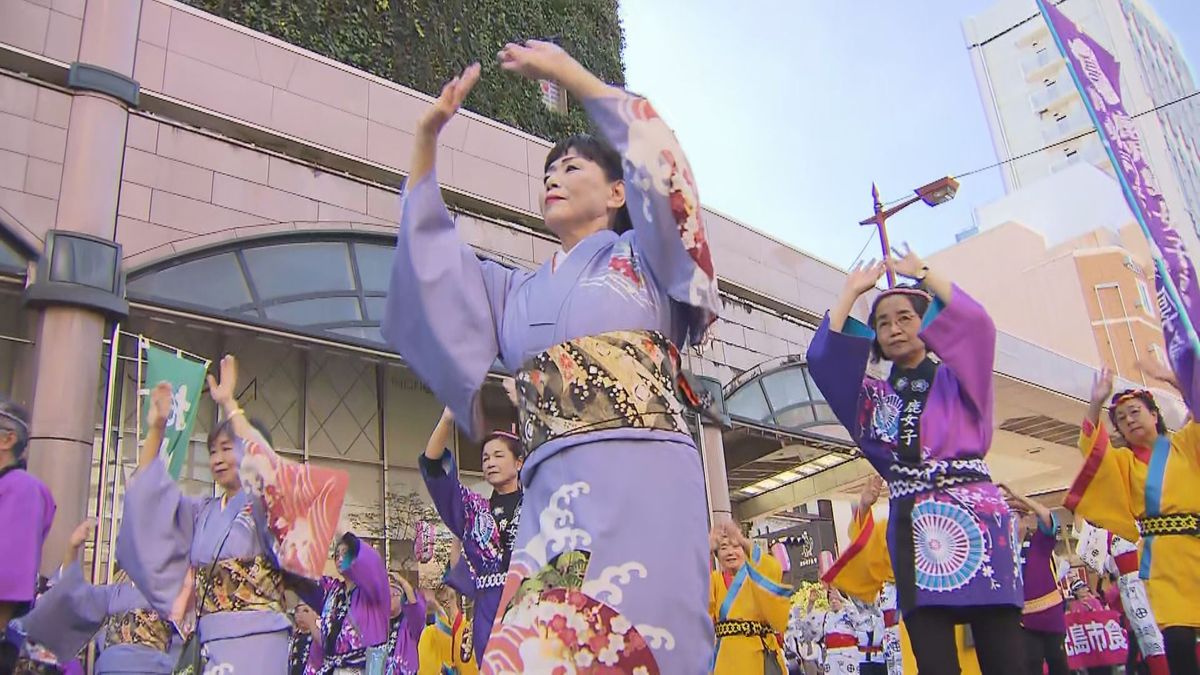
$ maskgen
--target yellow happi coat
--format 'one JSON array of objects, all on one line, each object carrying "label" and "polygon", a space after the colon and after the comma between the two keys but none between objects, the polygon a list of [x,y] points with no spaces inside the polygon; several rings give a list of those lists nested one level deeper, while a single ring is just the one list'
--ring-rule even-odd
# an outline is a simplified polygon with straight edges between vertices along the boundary
[{"label": "yellow happi coat", "polygon": [[[443,614],[439,612],[433,625],[426,626],[423,630],[418,645],[418,675],[442,675],[447,672],[456,675],[477,675],[478,669],[469,641],[471,623],[460,613],[454,622],[449,622]],[[468,644],[464,644],[464,639],[468,640]]]},{"label": "yellow happi coat", "polygon": [[[822,580],[842,592],[867,603],[874,603],[885,583],[894,583],[894,575],[886,538],[887,520],[877,523],[870,509],[861,510],[857,509],[849,530],[851,544],[822,576]],[[960,667],[963,675],[981,675],[974,648],[966,646],[964,630],[961,626],[956,629],[956,641]],[[903,653],[903,672],[908,673],[917,673],[916,664],[902,616],[899,624],[901,645]]]},{"label": "yellow happi coat", "polygon": [[722,572],[718,570],[712,573],[710,588],[710,613],[715,623],[723,621],[752,621],[769,627],[772,633],[764,638],[736,635],[717,639],[713,675],[735,675],[745,673],[763,672],[765,653],[763,648],[773,651],[782,672],[787,672],[780,636],[787,629],[792,589],[782,584],[783,567],[771,554],[764,554],[762,547],[756,544],[752,550],[750,558],[733,576],[728,586]]},{"label": "yellow happi coat", "polygon": [[[1193,421],[1163,439],[1159,449],[1112,447],[1105,424],[1093,425],[1085,419],[1079,443],[1085,458],[1084,466],[1071,488],[1065,503],[1076,515],[1129,541],[1139,541],[1138,519],[1148,514],[1148,504],[1157,498],[1159,514],[1200,514],[1200,426]],[[1185,535],[1164,535],[1140,540],[1140,575],[1145,581],[1151,607],[1160,626],[1200,626],[1200,537]]]}]

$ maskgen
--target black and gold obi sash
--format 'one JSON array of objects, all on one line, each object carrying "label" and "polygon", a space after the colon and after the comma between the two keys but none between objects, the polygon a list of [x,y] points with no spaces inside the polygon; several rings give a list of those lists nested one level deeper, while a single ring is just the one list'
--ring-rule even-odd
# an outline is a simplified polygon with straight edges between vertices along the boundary
[{"label": "black and gold obi sash", "polygon": [[142,646],[163,652],[167,651],[171,635],[171,625],[156,612],[148,609],[135,609],[111,616],[106,622],[105,643],[108,647],[125,644]]},{"label": "black and gold obi sash", "polygon": [[197,573],[198,596],[204,599],[200,610],[202,615],[217,612],[263,611],[282,612],[282,603],[284,588],[282,572],[273,566],[265,555],[249,559],[226,559],[217,561],[214,565],[201,567]]},{"label": "black and gold obi sash", "polygon": [[685,400],[690,407],[701,408],[706,402],[681,369],[679,351],[665,336],[655,331],[612,331],[593,336],[577,338],[551,347],[529,360],[516,375],[519,398],[519,434],[528,454],[542,444],[558,438],[593,431],[623,428],[650,429],[689,434],[689,428],[684,417]]}]

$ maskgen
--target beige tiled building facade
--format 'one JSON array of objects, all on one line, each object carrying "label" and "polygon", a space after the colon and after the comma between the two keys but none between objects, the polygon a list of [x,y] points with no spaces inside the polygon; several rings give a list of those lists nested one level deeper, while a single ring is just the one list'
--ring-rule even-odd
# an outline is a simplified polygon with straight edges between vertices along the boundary
[{"label": "beige tiled building facade", "polygon": [[[74,523],[99,509],[104,525],[96,558],[107,559],[111,524],[136,452],[137,334],[210,359],[234,352],[243,364],[241,400],[248,413],[267,421],[282,452],[351,472],[350,519],[384,542],[395,566],[404,558],[406,531],[383,517],[384,505],[422,490],[415,461],[441,407],[379,338],[378,328],[414,123],[430,100],[421,94],[168,0],[2,0],[0,10],[0,389],[29,404],[34,416],[31,468],[51,486],[60,507],[44,560],[51,566]],[[717,212],[704,214],[726,304],[711,347],[690,358],[692,370],[723,385],[734,427],[695,427],[707,468],[711,506],[749,520],[843,493],[869,471],[831,420],[801,361],[816,324],[839,290],[844,272]],[[551,143],[469,113],[456,116],[440,139],[439,176],[463,237],[483,255],[513,266],[536,267],[558,247],[537,214],[543,161]],[[1062,432],[1082,416],[1088,368],[1026,340],[1002,334],[997,363],[998,423],[997,463],[1011,480],[1058,485],[1078,463],[1068,441],[1024,435],[1018,420],[1037,417]],[[215,412],[202,402],[185,479],[191,491],[210,490],[203,441]],[[485,395],[488,414],[497,426],[512,422],[498,385]],[[464,471],[478,471],[478,451],[459,438],[456,449]],[[97,289],[117,265],[124,278],[105,292]],[[1021,454],[1031,443],[1046,449],[1039,459]]]}]

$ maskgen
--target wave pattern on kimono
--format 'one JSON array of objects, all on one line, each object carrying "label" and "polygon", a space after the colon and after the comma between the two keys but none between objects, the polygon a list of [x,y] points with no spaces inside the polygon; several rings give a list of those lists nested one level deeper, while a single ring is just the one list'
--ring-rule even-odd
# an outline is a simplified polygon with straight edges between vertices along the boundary
[{"label": "wave pattern on kimono", "polygon": [[[464,593],[475,602],[472,624],[472,638],[477,661],[481,661],[500,605],[504,580],[520,521],[521,505],[517,506],[515,514],[502,531],[493,513],[489,500],[460,483],[455,462],[451,453],[447,452],[440,461],[432,461],[422,454],[419,461],[421,473],[435,507],[446,526],[462,543],[461,563],[469,571],[470,583]],[[453,585],[461,585],[457,580]]]},{"label": "wave pattern on kimono", "polygon": [[728,581],[722,571],[714,571],[711,577],[709,610],[715,625],[717,640],[713,658],[715,675],[731,675],[741,673],[762,672],[764,659],[773,658],[778,662],[781,672],[787,672],[780,635],[787,631],[792,589],[782,584],[782,566],[774,556],[767,554],[756,543],[749,559]]},{"label": "wave pattern on kimono", "polygon": [[85,581],[80,563],[76,562],[62,570],[59,580],[40,599],[32,611],[20,620],[28,639],[41,645],[64,660],[74,658],[99,631],[105,636],[99,642],[100,652],[95,665],[96,673],[170,673],[178,657],[180,643],[169,623],[149,607],[148,600],[129,582],[106,585],[93,585]]},{"label": "wave pattern on kimono", "polygon": [[[634,228],[623,234],[601,230],[579,242],[555,270],[548,261],[535,272],[517,271],[480,259],[458,236],[432,173],[410,185],[404,200],[383,333],[473,438],[482,435],[479,389],[498,354],[510,372],[520,373],[536,355],[573,340],[620,331],[656,331],[678,346],[700,343],[721,307],[692,173],[671,131],[644,99],[614,90],[611,96],[584,102],[602,134],[623,154],[627,201]],[[648,672],[695,673],[707,671],[714,630],[702,601],[709,582],[703,474],[692,438],[676,431],[623,427],[559,435],[536,448],[523,466],[524,509],[501,606],[502,617],[492,632],[482,667],[488,673],[528,671],[590,661],[644,667]]]},{"label": "wave pattern on kimono", "polygon": [[[995,326],[982,307],[955,285],[949,304],[933,303],[919,337],[940,360],[932,381],[899,379],[895,384],[866,374],[871,345],[870,330],[851,318],[841,333],[830,330],[828,315],[811,343],[807,356],[810,372],[838,418],[878,472],[890,485],[888,549],[912,551],[910,555],[891,557],[902,612],[923,606],[1023,605],[1019,558],[1015,541],[1015,522],[997,487],[989,480],[983,458],[991,445],[993,404],[992,373],[995,351]],[[919,464],[906,461],[896,452],[915,428],[920,455]],[[925,396],[921,406],[903,405],[895,387],[919,388]],[[912,500],[911,514],[900,514],[902,499],[897,496],[902,486]],[[911,529],[897,525],[898,518],[911,522]]]}]

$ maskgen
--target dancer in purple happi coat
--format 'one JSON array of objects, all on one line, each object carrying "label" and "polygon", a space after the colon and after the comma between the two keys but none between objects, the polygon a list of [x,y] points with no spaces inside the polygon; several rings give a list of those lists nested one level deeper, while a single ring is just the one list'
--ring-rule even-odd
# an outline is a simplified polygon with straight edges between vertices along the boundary
[{"label": "dancer in purple happi coat", "polygon": [[[1021,611],[1023,600],[1015,521],[984,460],[992,439],[993,377],[996,331],[991,318],[977,302],[928,267],[917,255],[908,251],[884,262],[856,266],[849,274],[836,306],[827,314],[808,350],[809,371],[835,414],[873,466],[889,484],[888,540],[900,607],[920,671],[924,675],[959,672],[954,633],[955,625],[970,622],[983,675],[1010,673],[1022,654]],[[856,299],[873,288],[887,267],[919,284],[889,289],[875,298],[866,327],[849,316]],[[882,357],[893,363],[885,379],[868,373],[868,364]]]},{"label": "dancer in purple happi coat", "polygon": [[[486,481],[493,487],[493,494],[488,499],[461,484],[453,457],[448,448],[454,424],[452,412],[446,409],[430,437],[419,461],[421,473],[434,505],[447,527],[462,543],[462,554],[458,563],[452,566],[450,585],[474,602],[471,637],[477,663],[481,661],[500,603],[510,559],[520,523],[522,494],[518,477],[524,458],[520,442],[514,435],[499,430],[489,434],[482,447],[482,466]],[[463,583],[464,567],[469,583]]]}]

